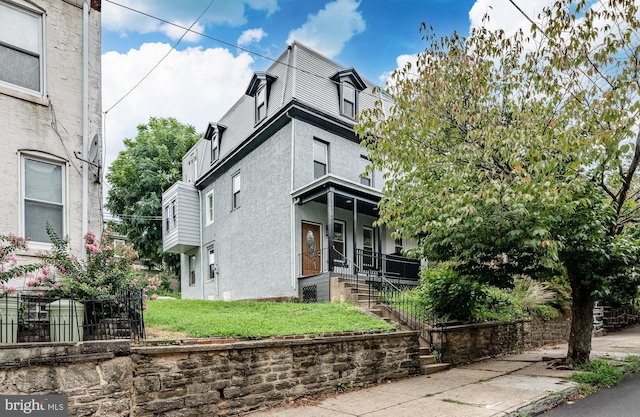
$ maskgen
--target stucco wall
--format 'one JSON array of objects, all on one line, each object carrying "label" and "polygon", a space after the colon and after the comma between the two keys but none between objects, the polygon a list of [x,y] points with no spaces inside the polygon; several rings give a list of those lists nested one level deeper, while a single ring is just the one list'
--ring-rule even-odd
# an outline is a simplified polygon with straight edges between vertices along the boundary
[{"label": "stucco wall", "polygon": [[[193,293],[204,299],[243,299],[297,296],[297,290],[291,278],[291,247],[290,222],[292,200],[290,194],[291,168],[290,164],[291,126],[290,122],[219,177],[201,193],[202,212],[205,213],[204,198],[209,191],[214,191],[214,223],[203,227],[203,248],[204,260],[199,271],[201,277],[208,275],[207,248],[213,244],[219,273],[213,281],[198,279],[195,288],[183,288],[185,298]],[[232,211],[232,178],[238,171],[241,177],[240,207]]]},{"label": "stucco wall", "polygon": [[[82,9],[61,0],[33,0],[33,4],[46,12],[44,31],[45,96],[27,94],[7,85],[0,86],[0,135],[2,139],[2,151],[0,157],[0,186],[2,193],[2,203],[0,207],[0,233],[21,235],[23,231],[21,208],[21,173],[20,152],[31,152],[35,156],[64,162],[67,176],[65,205],[66,231],[71,243],[71,250],[79,256],[82,250],[82,162],[73,155],[73,151],[82,152],[82,41],[83,13]],[[101,43],[100,12],[91,9],[89,19],[89,141],[96,133],[101,140]],[[97,168],[90,167],[88,180],[89,188],[88,204],[89,230],[100,232],[102,228],[101,195],[101,184],[96,184]],[[20,260],[27,263],[38,250],[47,247],[33,243],[33,249]]]}]

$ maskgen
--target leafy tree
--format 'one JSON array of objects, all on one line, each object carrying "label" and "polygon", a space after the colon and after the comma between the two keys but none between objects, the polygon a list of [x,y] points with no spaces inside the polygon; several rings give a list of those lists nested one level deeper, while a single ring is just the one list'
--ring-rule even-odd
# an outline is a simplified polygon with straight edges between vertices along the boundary
[{"label": "leafy tree", "polygon": [[566,273],[572,290],[572,321],[568,360],[578,363],[588,361],[591,345],[592,311],[594,301],[609,289],[611,278],[631,273],[639,257],[639,217],[637,168],[640,157],[640,133],[638,129],[640,58],[638,11],[633,0],[613,0],[588,9],[585,0],[560,0],[539,15],[530,32],[520,31],[511,35],[481,27],[472,30],[466,39],[457,35],[441,38],[426,30],[427,49],[419,55],[415,65],[409,64],[392,74],[389,91],[396,103],[392,110],[385,112],[380,104],[360,115],[359,132],[370,151],[372,167],[388,173],[378,221],[396,228],[402,236],[415,237],[419,242],[417,254],[435,260],[455,260],[461,272],[505,285],[514,272],[538,278]]},{"label": "leafy tree", "polygon": [[157,219],[162,216],[162,193],[182,177],[182,158],[200,137],[193,126],[181,124],[175,118],[151,118],[147,125],[137,125],[138,134],[134,140],[124,139],[125,150],[120,152],[118,157],[112,164],[106,177],[112,187],[108,192],[106,207],[110,212],[119,217],[121,222],[113,224],[115,231],[126,236],[138,252],[141,259],[151,265],[160,265],[164,259],[169,267],[175,268],[179,261],[177,255],[162,253],[162,221]]}]

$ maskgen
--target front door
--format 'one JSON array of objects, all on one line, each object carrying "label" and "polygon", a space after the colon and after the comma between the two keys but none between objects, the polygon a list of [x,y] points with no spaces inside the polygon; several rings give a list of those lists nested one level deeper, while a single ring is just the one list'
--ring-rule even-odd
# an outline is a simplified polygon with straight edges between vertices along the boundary
[{"label": "front door", "polygon": [[302,223],[302,275],[305,276],[319,274],[321,271],[321,257],[320,226],[318,225],[306,223]]}]

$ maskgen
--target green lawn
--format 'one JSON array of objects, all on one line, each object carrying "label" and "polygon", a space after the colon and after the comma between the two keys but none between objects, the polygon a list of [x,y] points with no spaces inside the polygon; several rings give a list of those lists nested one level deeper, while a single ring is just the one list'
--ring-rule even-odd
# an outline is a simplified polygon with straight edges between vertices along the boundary
[{"label": "green lawn", "polygon": [[148,302],[148,308],[144,314],[145,325],[151,328],[165,331],[185,333],[188,337],[229,337],[260,338],[274,336],[308,334],[320,334],[336,332],[382,330],[393,329],[393,326],[381,320],[368,316],[358,308],[348,303],[315,304],[260,302],[233,302],[178,299],[173,300],[163,299]]}]

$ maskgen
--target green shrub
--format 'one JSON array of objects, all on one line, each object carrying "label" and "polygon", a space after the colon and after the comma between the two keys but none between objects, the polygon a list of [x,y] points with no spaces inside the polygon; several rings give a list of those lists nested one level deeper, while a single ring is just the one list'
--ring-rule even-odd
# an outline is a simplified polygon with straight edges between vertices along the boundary
[{"label": "green shrub", "polygon": [[464,320],[469,320],[475,317],[476,311],[483,295],[482,286],[469,277],[461,275],[457,273],[448,266],[441,266],[436,269],[423,269],[421,283],[418,292],[425,301],[425,305],[434,315],[451,319]]}]

